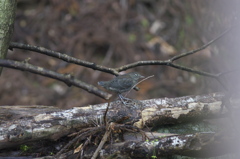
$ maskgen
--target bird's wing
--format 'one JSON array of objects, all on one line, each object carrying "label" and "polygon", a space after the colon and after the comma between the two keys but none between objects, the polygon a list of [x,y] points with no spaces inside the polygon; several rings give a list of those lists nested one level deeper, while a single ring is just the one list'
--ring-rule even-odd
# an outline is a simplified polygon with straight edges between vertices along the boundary
[{"label": "bird's wing", "polygon": [[116,80],[118,87],[120,87],[122,89],[129,89],[133,86],[133,82],[131,78],[120,78]]},{"label": "bird's wing", "polygon": [[119,76],[115,78],[110,81],[100,82],[98,84],[109,90],[114,91],[120,93],[126,92],[127,91],[131,89],[131,88],[135,83],[135,82],[132,78],[127,75],[122,75],[120,76]]}]

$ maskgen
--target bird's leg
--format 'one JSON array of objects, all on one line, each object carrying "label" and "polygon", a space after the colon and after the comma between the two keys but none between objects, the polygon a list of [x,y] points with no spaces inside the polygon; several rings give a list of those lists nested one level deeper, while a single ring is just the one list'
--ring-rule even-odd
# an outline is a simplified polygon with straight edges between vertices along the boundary
[{"label": "bird's leg", "polygon": [[120,94],[120,96],[123,98],[121,99],[130,100],[132,99],[125,97],[124,96]]},{"label": "bird's leg", "polygon": [[131,99],[127,98],[120,94],[118,94],[119,97],[121,101],[125,106],[130,105],[126,102],[131,101],[133,101]]},{"label": "bird's leg", "polygon": [[132,99],[124,97],[123,95],[119,94],[118,95],[121,101],[126,107],[130,107],[131,105],[131,108],[138,108],[138,106],[141,106],[142,108],[143,103],[137,100]]},{"label": "bird's leg", "polygon": [[125,106],[126,104],[126,102],[124,100],[125,96],[124,98],[121,94],[118,94],[119,97],[121,101]]}]

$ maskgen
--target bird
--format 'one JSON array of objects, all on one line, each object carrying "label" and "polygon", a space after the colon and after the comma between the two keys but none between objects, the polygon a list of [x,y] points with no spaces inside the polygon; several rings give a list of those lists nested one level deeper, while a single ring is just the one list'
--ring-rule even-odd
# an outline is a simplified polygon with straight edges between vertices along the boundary
[{"label": "bird", "polygon": [[109,81],[99,81],[98,84],[106,89],[116,93],[119,95],[120,100],[124,103],[124,99],[128,99],[121,95],[122,93],[127,92],[132,89],[134,85],[136,85],[138,81],[140,78],[144,78],[145,77],[136,72],[131,72],[123,75],[120,75],[116,77]]}]

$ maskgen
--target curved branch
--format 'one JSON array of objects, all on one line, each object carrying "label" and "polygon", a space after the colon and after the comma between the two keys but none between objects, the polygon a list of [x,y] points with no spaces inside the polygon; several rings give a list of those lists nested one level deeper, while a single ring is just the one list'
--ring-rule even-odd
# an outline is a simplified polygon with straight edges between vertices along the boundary
[{"label": "curved branch", "polygon": [[119,72],[132,68],[139,66],[150,65],[164,65],[179,69],[185,71],[194,73],[205,76],[213,78],[217,78],[218,76],[218,74],[213,74],[206,72],[193,69],[179,65],[175,64],[173,64],[171,60],[162,61],[158,60],[154,60],[156,61],[141,61],[125,65],[115,69],[116,70]]},{"label": "curved branch", "polygon": [[29,64],[30,63],[16,61],[10,60],[6,60],[0,59],[0,66],[16,69],[24,71],[26,71],[37,74],[55,79],[56,79],[63,82],[69,86],[73,85],[77,87],[81,88],[100,97],[105,99],[109,99],[111,96],[112,95],[102,91],[101,90],[94,86],[86,83],[77,79],[73,76],[69,74],[61,74],[47,69]]},{"label": "curved branch", "polygon": [[218,78],[218,74],[213,74],[206,72],[193,69],[179,65],[171,63],[170,61],[168,64],[168,66],[172,67],[185,71],[194,73],[208,77],[214,78]]},{"label": "curved branch", "polygon": [[57,52],[47,49],[43,47],[30,45],[29,44],[25,44],[13,42],[11,42],[9,46],[9,49],[17,48],[20,49],[28,50],[32,51],[46,55],[60,59],[69,63],[73,63],[79,65],[91,68],[94,70],[97,70],[102,71],[108,73],[110,73],[114,75],[118,75],[118,71],[117,73],[114,69],[99,65],[95,64],[95,63],[82,60],[73,57],[63,53]]},{"label": "curved branch", "polygon": [[219,39],[231,30],[232,28],[225,30],[224,32],[214,39],[210,41],[206,44],[200,47],[195,50],[189,51],[190,52],[183,53],[179,55],[175,56],[170,59],[171,62],[172,60],[172,62],[186,56],[193,54],[202,50],[206,48],[213,43]]},{"label": "curved branch", "polygon": [[217,37],[206,44],[195,50],[188,52],[175,56],[168,60],[163,61],[159,60],[140,61],[124,65],[120,67],[116,68],[112,68],[104,66],[98,65],[94,63],[78,59],[62,53],[53,51],[45,48],[43,47],[35,46],[13,42],[10,43],[9,49],[16,48],[28,50],[36,52],[50,56],[63,60],[67,62],[72,63],[91,68],[95,70],[97,70],[115,75],[119,75],[119,72],[127,70],[135,67],[149,65],[164,65],[190,72],[209,77],[214,78],[216,78],[220,75],[216,74],[212,74],[207,72],[196,70],[183,66],[177,64],[173,64],[174,61],[181,58],[195,53],[199,51],[204,49],[214,42],[219,39],[231,30],[234,27],[230,27],[232,28],[228,29],[221,34]]},{"label": "curved branch", "polygon": [[[209,77],[215,78],[218,76],[217,75],[201,71],[195,70],[190,68],[175,64],[171,63],[175,60],[178,59],[178,56],[176,56],[171,59],[164,61],[158,60],[140,61],[124,65],[120,67],[116,68],[112,68],[99,65],[97,65],[94,63],[78,59],[62,53],[53,51],[42,47],[29,45],[28,44],[24,44],[12,42],[10,44],[10,49],[15,48],[24,49],[37,52],[63,60],[67,62],[76,64],[91,68],[95,70],[98,70],[103,72],[110,73],[115,75],[119,75],[120,74],[117,72],[121,72],[135,67],[149,65],[164,65],[179,69],[190,72]],[[189,53],[181,54],[181,57],[179,55],[179,58],[189,55],[194,53],[200,50],[205,48],[206,47],[201,47],[201,49],[197,49],[197,51]]]}]

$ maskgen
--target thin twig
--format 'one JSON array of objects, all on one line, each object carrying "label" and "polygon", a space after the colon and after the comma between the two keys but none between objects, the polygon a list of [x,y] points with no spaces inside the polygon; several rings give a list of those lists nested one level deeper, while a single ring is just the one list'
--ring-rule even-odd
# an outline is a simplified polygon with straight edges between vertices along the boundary
[{"label": "thin twig", "polygon": [[90,136],[99,132],[104,131],[102,130],[106,128],[102,126],[100,127],[87,128],[87,131],[86,131],[82,133],[81,133],[73,139],[60,150],[55,156],[57,158],[63,153],[67,150],[67,148],[74,144],[75,143],[79,140],[84,140],[88,137],[86,136]]},{"label": "thin twig", "polygon": [[133,86],[132,87],[125,95],[125,98],[129,93],[133,88],[134,88],[140,83],[152,77],[154,77],[154,75],[150,75],[152,76],[149,76],[143,79],[137,83]]},{"label": "thin twig", "polygon": [[213,78],[216,78],[217,76],[218,75],[206,72],[193,69],[179,65],[175,64],[172,63],[171,60],[162,61],[154,60],[155,61],[151,60],[153,61],[140,61],[133,63],[122,66],[118,68],[115,69],[120,72],[124,70],[125,70],[139,66],[148,65],[164,65],[169,66],[171,67],[180,69],[184,71],[190,72],[201,75]]},{"label": "thin twig", "polygon": [[168,66],[170,66],[174,68],[175,68],[189,72],[195,73],[201,75],[208,77],[215,78],[219,77],[218,76],[218,74],[214,74],[206,72],[193,69],[179,65],[171,63],[169,63]]},{"label": "thin twig", "polygon": [[206,72],[193,69],[186,67],[180,65],[174,64],[169,60],[164,61],[160,61],[154,60],[156,61],[140,61],[126,65],[122,66],[118,68],[115,69],[120,72],[124,70],[125,70],[139,66],[148,65],[164,65],[169,66],[175,68],[177,68],[184,71],[190,72],[201,75],[213,78],[216,78],[217,76],[218,75]]},{"label": "thin twig", "polygon": [[110,100],[107,100],[107,107],[104,113],[104,118],[103,116],[105,126],[107,127],[107,113],[109,109],[110,104]]},{"label": "thin twig", "polygon": [[233,28],[231,26],[231,28],[224,31],[224,32],[214,39],[210,41],[206,44],[202,46],[197,49],[184,53],[181,54],[173,57],[169,60],[171,61],[172,61],[172,62],[186,56],[193,54],[202,50],[206,48],[213,43],[219,39],[227,33]]},{"label": "thin twig", "polygon": [[106,131],[103,137],[102,138],[102,139],[94,153],[92,157],[90,158],[92,159],[96,159],[98,155],[100,150],[101,150],[103,146],[106,142],[111,132],[110,126],[113,124],[110,123],[107,129],[106,130]]}]

